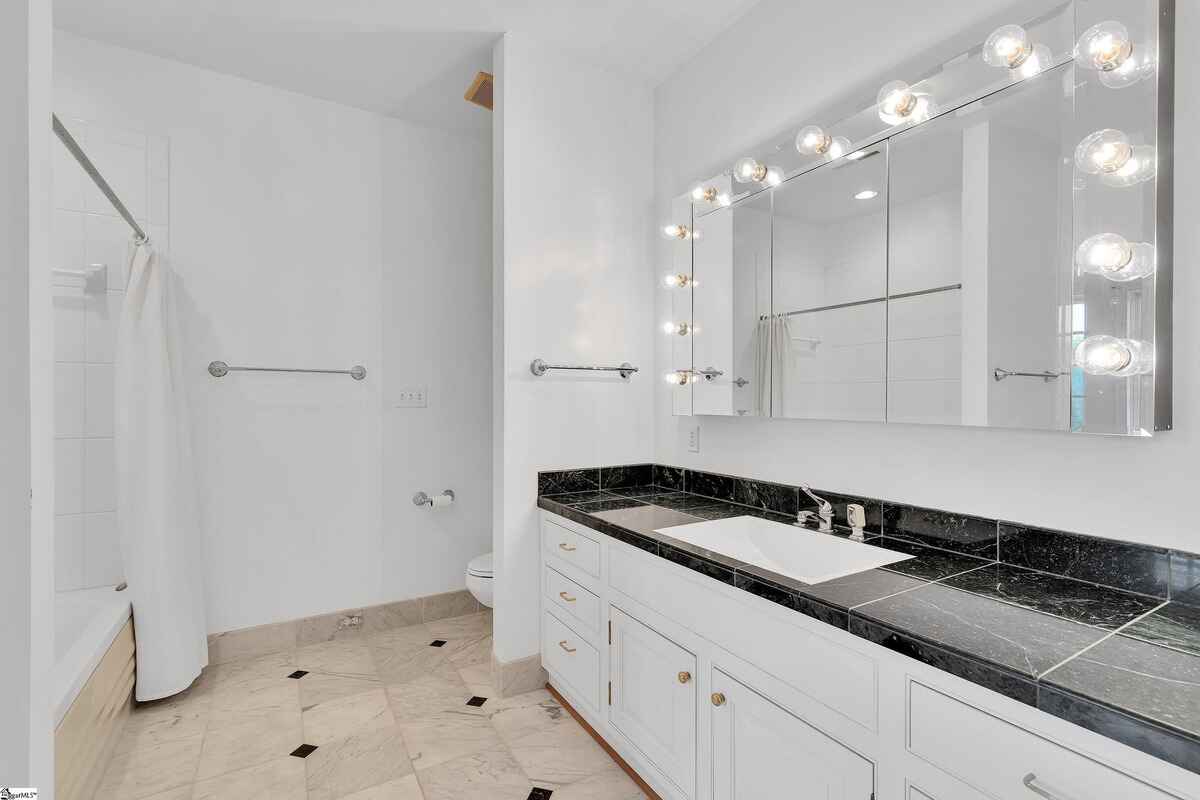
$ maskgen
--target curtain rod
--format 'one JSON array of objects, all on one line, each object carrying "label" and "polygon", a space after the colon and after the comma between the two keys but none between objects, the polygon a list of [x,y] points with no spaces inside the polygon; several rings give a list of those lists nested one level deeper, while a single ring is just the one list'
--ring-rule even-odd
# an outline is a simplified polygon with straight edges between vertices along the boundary
[{"label": "curtain rod", "polygon": [[123,218],[133,230],[138,244],[149,242],[149,237],[136,221],[133,216],[111,187],[60,120],[56,114],[52,114],[52,125],[55,133],[67,149]]}]

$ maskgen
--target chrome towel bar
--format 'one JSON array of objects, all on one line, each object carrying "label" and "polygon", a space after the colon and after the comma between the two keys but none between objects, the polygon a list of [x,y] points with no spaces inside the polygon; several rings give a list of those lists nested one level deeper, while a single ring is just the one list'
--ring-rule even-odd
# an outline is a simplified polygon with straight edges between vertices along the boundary
[{"label": "chrome towel bar", "polygon": [[1018,377],[1039,378],[1048,383],[1070,373],[1063,373],[1050,371],[1034,372],[1029,372],[1011,371],[1000,368],[995,368],[993,372],[993,377],[996,382],[1000,382],[1011,377]]},{"label": "chrome towel bar", "polygon": [[550,364],[539,358],[532,361],[530,365],[530,370],[532,374],[539,377],[544,376],[548,370],[566,370],[587,371],[618,372],[622,378],[627,379],[640,370],[626,362],[616,366],[610,366],[596,365],[592,366],[578,365],[562,365]]},{"label": "chrome towel bar", "polygon": [[208,373],[216,378],[224,377],[230,372],[239,371],[262,372],[307,373],[332,374],[344,374],[349,375],[355,380],[362,381],[366,376],[366,369],[361,365],[356,365],[348,370],[322,369],[278,368],[242,366],[231,366],[222,361],[213,361],[208,366]]}]

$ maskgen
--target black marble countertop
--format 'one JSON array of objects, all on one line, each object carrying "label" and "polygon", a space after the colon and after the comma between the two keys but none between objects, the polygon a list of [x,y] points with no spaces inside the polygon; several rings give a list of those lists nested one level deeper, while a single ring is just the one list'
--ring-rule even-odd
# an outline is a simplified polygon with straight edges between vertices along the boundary
[{"label": "black marble countertop", "polygon": [[[943,670],[1200,774],[1200,608],[1151,595],[999,562],[997,549],[985,546],[986,536],[975,534],[973,518],[959,518],[953,533],[960,539],[954,550],[930,546],[917,535],[889,535],[889,531],[919,531],[919,525],[888,526],[886,516],[868,511],[868,543],[915,556],[903,562],[812,585],[686,543],[656,530],[706,520],[752,515],[795,525],[795,516],[767,510],[782,507],[747,493],[744,504],[651,484],[582,492],[542,493],[537,506],[619,540]],[[1038,552],[1024,552],[1024,563],[1037,563]]]}]

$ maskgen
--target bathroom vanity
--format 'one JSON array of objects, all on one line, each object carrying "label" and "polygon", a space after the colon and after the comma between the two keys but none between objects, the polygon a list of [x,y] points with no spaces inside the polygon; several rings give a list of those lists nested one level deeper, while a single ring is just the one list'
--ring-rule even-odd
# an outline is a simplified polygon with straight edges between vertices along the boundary
[{"label": "bathroom vanity", "polygon": [[[1180,640],[1166,641],[1168,627],[1178,635],[1197,612],[1147,591],[1155,574],[1194,575],[1195,556],[1150,549],[1132,557],[1116,588],[1042,571],[1055,561],[1096,579],[1064,547],[1111,560],[1126,554],[1074,535],[1015,528],[987,520],[860,499],[868,508],[868,557],[888,563],[859,571],[835,570],[806,583],[793,577],[804,563],[817,564],[843,534],[808,531],[793,524],[801,495],[795,488],[720,475],[645,465],[541,474],[540,497],[542,658],[553,686],[662,798],[827,798],[841,800],[969,800],[999,798],[1070,800],[1159,800],[1200,797],[1200,659]],[[789,561],[788,536],[806,556]],[[853,498],[831,497],[840,516]]]}]

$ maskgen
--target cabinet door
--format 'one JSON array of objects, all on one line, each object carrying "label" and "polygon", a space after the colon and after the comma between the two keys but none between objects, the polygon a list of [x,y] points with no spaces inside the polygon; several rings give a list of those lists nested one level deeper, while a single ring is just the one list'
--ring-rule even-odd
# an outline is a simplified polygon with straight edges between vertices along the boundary
[{"label": "cabinet door", "polygon": [[820,798],[824,800],[872,800],[874,789],[874,769],[873,764],[721,671],[714,668],[712,675],[712,696],[707,704],[711,714],[713,800],[756,800],[760,798]]},{"label": "cabinet door", "polygon": [[696,726],[695,656],[615,607],[611,610],[611,671],[610,723],[634,745],[667,777],[689,796],[695,794]]}]

